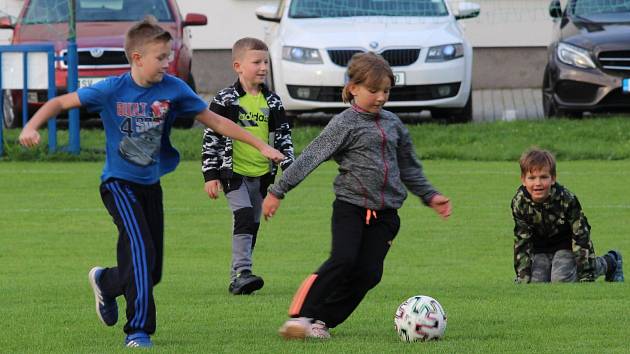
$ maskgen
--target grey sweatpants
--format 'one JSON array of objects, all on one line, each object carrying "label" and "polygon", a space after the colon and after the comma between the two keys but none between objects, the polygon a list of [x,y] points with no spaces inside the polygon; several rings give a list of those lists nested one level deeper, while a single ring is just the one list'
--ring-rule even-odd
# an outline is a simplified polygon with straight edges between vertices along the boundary
[{"label": "grey sweatpants", "polygon": [[[532,273],[531,282],[573,282],[577,281],[577,266],[575,256],[571,250],[559,250],[554,253],[540,253],[534,254],[532,262]],[[607,263],[603,257],[596,257],[596,263],[595,278],[605,274],[607,270]]]},{"label": "grey sweatpants", "polygon": [[225,193],[233,214],[232,258],[231,271],[231,279],[235,279],[236,275],[244,270],[251,270],[252,266],[252,255],[256,240],[257,231],[260,224],[263,197],[260,191],[261,178],[257,177],[243,177],[242,182],[238,189]]}]

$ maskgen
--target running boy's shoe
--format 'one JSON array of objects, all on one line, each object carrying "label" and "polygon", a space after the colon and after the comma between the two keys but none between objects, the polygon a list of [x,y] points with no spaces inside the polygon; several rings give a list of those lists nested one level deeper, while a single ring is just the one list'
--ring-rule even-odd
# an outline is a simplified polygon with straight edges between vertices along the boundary
[{"label": "running boy's shoe", "polygon": [[323,321],[317,320],[311,325],[310,334],[309,332],[308,337],[312,338],[323,339],[330,339],[331,337],[330,332],[329,334],[329,329]]},{"label": "running boy's shoe", "polygon": [[95,267],[90,270],[88,277],[95,296],[96,310],[97,315],[104,324],[108,326],[112,326],[116,324],[118,319],[118,306],[115,297],[105,296],[100,288],[99,281],[101,275],[104,268],[100,267]]},{"label": "running boy's shoe", "polygon": [[235,295],[247,295],[253,292],[262,288],[264,284],[264,282],[262,278],[253,274],[252,274],[250,270],[245,270],[240,273],[233,279],[228,288],[229,292]]},{"label": "running boy's shoe", "polygon": [[279,330],[279,334],[284,338],[288,340],[295,339],[304,339],[311,334],[312,323],[310,318],[302,317],[297,318],[292,318],[288,320],[281,326]]},{"label": "running boy's shoe", "polygon": [[153,345],[149,335],[144,332],[135,332],[135,333],[127,335],[125,339],[125,346],[132,348],[151,348]]},{"label": "running boy's shoe", "polygon": [[612,281],[615,282],[624,282],[623,267],[623,265],[622,256],[620,252],[616,250],[613,250],[609,252],[616,260],[616,268],[614,273],[612,277]]}]

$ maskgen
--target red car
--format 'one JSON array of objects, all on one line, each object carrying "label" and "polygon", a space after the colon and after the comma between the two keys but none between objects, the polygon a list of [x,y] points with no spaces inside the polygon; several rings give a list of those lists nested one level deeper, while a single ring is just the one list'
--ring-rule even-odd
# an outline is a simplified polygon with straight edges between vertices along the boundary
[{"label": "red car", "polygon": [[[109,76],[116,75],[129,71],[129,64],[124,53],[124,39],[127,29],[146,15],[153,15],[159,22],[161,26],[170,32],[173,37],[173,58],[169,66],[169,72],[187,82],[195,90],[195,84],[191,69],[192,65],[192,51],[188,26],[200,26],[208,24],[206,15],[190,13],[183,18],[175,0],[76,0],[76,33],[79,62],[78,72],[79,78],[79,87],[90,85]],[[15,23],[8,17],[0,17],[0,28],[14,28],[12,44],[30,44],[48,42],[54,43],[58,56],[64,57],[66,50],[68,34],[68,0],[24,0],[24,5]],[[13,90],[10,96],[5,94],[5,103],[13,107],[13,114],[5,115],[5,127],[15,127],[22,124],[22,92]],[[57,61],[56,66],[56,83],[58,95],[67,92],[67,67],[65,61]],[[46,91],[28,90],[29,115],[46,101],[47,95]],[[192,124],[193,119],[177,119],[184,126]]]}]

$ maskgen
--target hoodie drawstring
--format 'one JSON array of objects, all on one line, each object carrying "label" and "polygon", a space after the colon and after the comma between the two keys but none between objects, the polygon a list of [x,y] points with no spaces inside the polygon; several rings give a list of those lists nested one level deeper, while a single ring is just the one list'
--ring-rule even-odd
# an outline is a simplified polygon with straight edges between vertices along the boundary
[{"label": "hoodie drawstring", "polygon": [[365,219],[366,225],[369,225],[370,223],[371,218],[374,217],[376,220],[377,216],[376,211],[370,209],[366,209],[366,215]]}]

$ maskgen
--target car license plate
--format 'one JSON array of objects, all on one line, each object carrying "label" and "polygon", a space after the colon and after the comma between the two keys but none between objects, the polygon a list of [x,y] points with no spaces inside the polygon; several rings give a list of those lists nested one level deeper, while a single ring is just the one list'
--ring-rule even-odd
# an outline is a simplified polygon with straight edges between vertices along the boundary
[{"label": "car license plate", "polygon": [[80,77],[78,80],[78,87],[81,88],[90,86],[96,83],[105,79],[106,78],[100,77]]},{"label": "car license plate", "polygon": [[400,86],[405,85],[405,73],[403,72],[394,72],[395,84],[396,86]]},{"label": "car license plate", "polygon": [[630,94],[630,79],[628,78],[622,80],[622,92],[625,94]]}]

